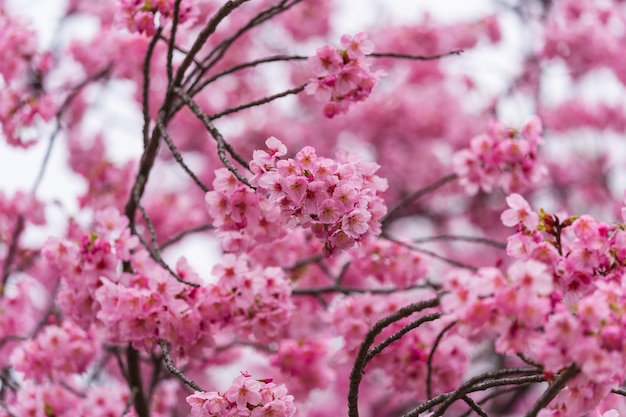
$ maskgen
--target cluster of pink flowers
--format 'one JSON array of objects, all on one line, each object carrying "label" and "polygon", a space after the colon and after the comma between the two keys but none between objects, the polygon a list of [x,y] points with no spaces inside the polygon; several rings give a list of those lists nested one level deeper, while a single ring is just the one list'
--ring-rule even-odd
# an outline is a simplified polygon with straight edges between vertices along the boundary
[{"label": "cluster of pink flowers", "polygon": [[339,114],[347,112],[351,103],[366,100],[380,76],[385,74],[381,71],[372,71],[366,56],[374,51],[374,45],[362,31],[354,36],[342,35],[341,40],[342,50],[329,45],[322,46],[316,50],[316,54],[308,59],[308,67],[318,78],[310,80],[306,88],[306,92],[314,96],[321,101],[327,101],[324,107],[324,113],[326,117],[331,118]]},{"label": "cluster of pink flowers", "polygon": [[379,167],[376,163],[364,161],[357,156],[341,151],[337,153],[336,160],[317,156],[313,147],[307,146],[297,153],[295,158],[282,159],[287,152],[286,147],[277,139],[272,137],[266,141],[267,151],[255,150],[250,167],[253,174],[252,184],[258,187],[257,192],[264,194],[269,203],[279,207],[282,221],[291,225],[300,225],[311,230],[316,237],[324,241],[324,252],[328,257],[338,250],[350,249],[367,237],[381,232],[379,221],[386,212],[386,207],[380,195],[387,187],[387,181],[375,175]]},{"label": "cluster of pink flowers", "polygon": [[210,216],[213,218],[213,224],[218,230],[218,236],[225,251],[237,253],[242,253],[252,248],[259,243],[271,242],[285,235],[284,227],[280,226],[280,210],[275,204],[271,204],[267,199],[262,198],[253,190],[241,182],[227,169],[223,168],[215,171],[215,178],[213,182],[213,190],[207,193],[205,198]]},{"label": "cluster of pink flowers", "polygon": [[517,233],[509,238],[507,252],[520,260],[509,267],[506,274],[495,268],[484,268],[475,273],[464,271],[455,271],[446,279],[445,288],[448,292],[442,300],[443,307],[459,321],[461,332],[474,337],[492,334],[497,336],[496,347],[498,352],[510,354],[521,353],[542,364],[547,375],[555,375],[573,364],[580,368],[580,373],[567,382],[567,386],[550,405],[551,411],[544,415],[582,415],[598,406],[613,388],[620,386],[626,377],[625,362],[622,353],[625,348],[623,323],[626,318],[626,294],[623,289],[624,266],[626,259],[626,233],[622,225],[602,223],[587,215],[573,217],[550,215],[544,212],[536,213],[520,195],[514,194],[506,198],[510,208],[503,212],[502,220],[505,225],[516,227]]},{"label": "cluster of pink flowers", "polygon": [[[95,323],[106,341],[118,344],[130,343],[148,352],[162,338],[176,347],[175,356],[181,361],[190,355],[195,356],[212,345],[214,331],[227,324],[244,338],[265,342],[274,340],[290,318],[292,307],[290,298],[291,288],[281,268],[250,267],[246,258],[227,253],[213,271],[218,279],[217,284],[203,284],[202,280],[187,264],[183,257],[176,264],[176,272],[180,278],[198,286],[193,287],[177,280],[152,260],[145,250],[137,248],[137,238],[130,235],[127,219],[113,209],[96,212],[96,229],[80,238],[79,242],[50,238],[44,249],[44,256],[61,271],[63,286],[59,294],[59,303],[65,314],[85,329]],[[129,262],[133,272],[121,271],[121,262]]]},{"label": "cluster of pink flowers", "polygon": [[506,127],[503,123],[495,122],[490,125],[487,133],[481,134],[471,139],[469,148],[458,151],[453,158],[453,168],[466,192],[472,196],[481,190],[488,193],[497,188],[501,188],[507,193],[524,190],[538,183],[546,173],[546,168],[538,159],[537,154],[539,145],[543,144],[541,121],[535,116],[519,131]]},{"label": "cluster of pink flowers", "polygon": [[270,379],[257,380],[252,378],[250,374],[243,372],[233,382],[230,388],[224,393],[214,392],[196,392],[186,398],[191,407],[191,416],[196,417],[292,417],[296,414],[293,395],[287,395],[287,388],[283,385],[277,385]]},{"label": "cluster of pink flowers", "polygon": [[87,332],[67,320],[60,325],[49,325],[34,338],[27,341],[13,351],[10,360],[15,370],[23,373],[26,378],[41,382],[48,378],[55,379],[62,378],[68,374],[84,372],[96,357],[98,353],[99,343],[93,332]]},{"label": "cluster of pink flowers", "polygon": [[[163,24],[161,18],[171,19],[173,15],[175,0],[119,0],[120,18],[131,32],[145,33],[149,36],[153,36],[156,32],[157,27]],[[182,23],[189,19],[193,11],[193,5],[191,0],[183,0],[180,5],[179,14],[179,22]]]},{"label": "cluster of pink flowers", "polygon": [[282,269],[277,267],[269,267],[251,266],[245,256],[238,257],[233,254],[227,254],[222,257],[221,263],[214,267],[213,274],[219,279],[214,290],[220,294],[219,304],[215,303],[207,308],[216,310],[208,316],[214,315],[221,318],[222,323],[228,322],[242,338],[255,340],[265,344],[276,340],[291,318],[293,303],[291,299],[291,286]]}]

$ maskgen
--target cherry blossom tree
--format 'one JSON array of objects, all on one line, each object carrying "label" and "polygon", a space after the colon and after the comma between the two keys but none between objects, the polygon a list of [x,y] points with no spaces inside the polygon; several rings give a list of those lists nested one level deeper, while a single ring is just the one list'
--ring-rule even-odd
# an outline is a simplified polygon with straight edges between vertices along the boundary
[{"label": "cherry blossom tree", "polygon": [[[353,12],[330,0],[68,0],[50,43],[41,42],[41,32],[13,2],[0,1],[0,119],[4,155],[22,155],[45,148],[43,159],[25,167],[37,174],[30,189],[0,193],[0,417],[133,416],[255,417],[580,416],[626,416],[626,221],[624,141],[626,123],[626,2],[618,0],[495,1],[475,16],[452,21],[424,13],[397,22],[380,6],[375,23],[362,22],[360,31],[343,33],[338,22]],[[64,150],[64,165],[82,191],[68,200],[65,188],[42,193],[55,149]],[[103,110],[103,95],[113,95],[113,104],[141,113],[141,124],[92,123]],[[17,173],[3,167],[7,184]]]}]

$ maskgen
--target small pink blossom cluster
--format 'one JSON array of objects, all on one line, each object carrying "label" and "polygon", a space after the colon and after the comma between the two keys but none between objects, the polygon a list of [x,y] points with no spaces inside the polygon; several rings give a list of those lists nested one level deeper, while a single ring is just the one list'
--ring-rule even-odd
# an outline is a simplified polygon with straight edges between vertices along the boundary
[{"label": "small pink blossom cluster", "polygon": [[271,365],[280,370],[281,374],[285,377],[291,393],[302,399],[306,397],[315,389],[324,389],[328,387],[333,378],[333,374],[330,370],[328,363],[330,352],[329,340],[289,339],[291,340],[282,340],[278,350],[270,361]]},{"label": "small pink blossom cluster", "polygon": [[204,307],[214,311],[204,313],[208,316],[219,318],[220,322],[227,323],[233,327],[235,332],[245,339],[252,339],[265,344],[276,340],[289,321],[293,310],[293,303],[291,299],[291,286],[282,269],[277,267],[262,268],[258,266],[250,266],[246,256],[237,257],[233,254],[225,254],[222,258],[221,262],[214,267],[213,273],[218,279],[214,292],[219,294],[219,303],[208,304]]},{"label": "small pink blossom cluster", "polygon": [[535,116],[519,131],[509,128],[499,122],[495,122],[490,125],[487,133],[481,134],[471,139],[469,148],[458,151],[453,157],[453,168],[466,192],[472,196],[480,190],[488,193],[497,188],[501,188],[507,193],[525,190],[536,184],[542,179],[546,172],[545,166],[537,158],[538,147],[544,142],[541,136],[542,128],[540,120]]},{"label": "small pink blossom cluster", "polygon": [[[161,18],[171,19],[173,16],[175,0],[119,0],[120,18],[131,32],[135,32],[144,33],[149,36],[153,36],[156,32],[157,28],[163,24]],[[183,0],[180,5],[179,14],[179,22],[182,23],[189,19],[193,11],[193,5],[191,0]]]},{"label": "small pink blossom cluster", "polygon": [[191,407],[191,416],[196,417],[293,417],[296,413],[296,408],[293,402],[294,397],[287,394],[287,388],[283,385],[277,385],[270,379],[257,380],[252,378],[250,374],[243,372],[233,382],[230,388],[224,393],[214,392],[197,392],[187,397],[187,401]]},{"label": "small pink blossom cluster", "polygon": [[[55,238],[48,239],[43,250],[45,258],[58,269],[62,277],[62,287],[58,296],[58,302],[65,315],[85,329],[95,324],[106,342],[120,344],[130,343],[149,352],[159,338],[166,340],[183,350],[176,352],[177,357],[183,357],[191,351],[210,345],[212,341],[211,332],[203,331],[205,318],[199,313],[200,304],[214,302],[208,287],[195,288],[178,281],[151,259],[146,251],[137,248],[138,238],[130,234],[127,218],[113,208],[95,213],[96,230],[81,235],[78,242]],[[179,276],[195,284],[200,284],[201,279],[188,267],[183,257],[178,263],[176,269]],[[122,272],[122,262],[128,262],[133,272]]]},{"label": "small pink blossom cluster", "polygon": [[[399,393],[410,392],[425,400],[429,355],[436,338],[449,321],[440,319],[433,322],[428,322],[420,326],[418,331],[410,332],[390,345],[372,359],[366,370],[377,369],[383,370],[391,387]],[[360,296],[345,297],[336,302],[331,312],[331,319],[333,327],[344,340],[345,344],[342,349],[343,361],[352,362],[369,329],[379,320],[394,313],[410,302],[405,297],[396,294],[384,296],[365,294]],[[439,346],[432,360],[432,392],[445,392],[453,390],[460,384],[470,363],[470,352],[467,348],[467,340],[457,335],[447,335],[444,342]],[[384,340],[412,321],[425,314],[421,313],[399,321],[388,327],[376,338],[376,343]]]},{"label": "small pink blossom cluster", "polygon": [[286,232],[280,223],[280,210],[276,205],[264,198],[259,198],[258,193],[239,181],[231,172],[223,168],[215,171],[215,178],[213,182],[213,190],[208,192],[205,198],[210,216],[213,218],[213,224],[218,230],[218,236],[225,251],[237,253],[242,253],[253,248],[260,243],[271,242],[283,236]]},{"label": "small pink blossom cluster", "polygon": [[403,289],[417,284],[426,277],[429,267],[429,260],[418,253],[398,243],[378,238],[371,238],[364,241],[360,249],[354,252],[350,262],[350,266],[342,281],[344,285],[352,287],[371,287],[371,283],[366,280],[373,277],[377,283],[391,285]]},{"label": "small pink blossom cluster", "polygon": [[310,80],[305,90],[308,94],[313,95],[320,101],[327,101],[324,107],[324,113],[326,117],[331,118],[342,113],[346,113],[352,103],[365,100],[369,95],[378,80],[385,73],[381,71],[372,71],[366,56],[374,51],[374,45],[362,31],[353,37],[346,34],[341,37],[342,50],[328,44],[317,49],[316,54],[308,59],[308,67],[318,78]]},{"label": "small pink blossom cluster", "polygon": [[27,379],[32,379],[39,383],[49,378],[58,380],[69,374],[85,372],[99,352],[98,351],[99,342],[92,331],[87,332],[70,322],[66,320],[60,325],[49,325],[34,338],[25,342],[13,351],[10,360],[15,370],[22,372]]},{"label": "small pink blossom cluster", "polygon": [[374,174],[380,168],[376,163],[364,161],[357,156],[341,151],[337,153],[336,160],[317,156],[313,147],[305,146],[294,158],[282,159],[288,149],[277,139],[272,137],[266,141],[267,151],[255,150],[250,167],[253,174],[252,184],[258,187],[257,192],[264,194],[269,203],[279,207],[282,221],[290,225],[300,225],[311,230],[316,237],[324,241],[324,252],[328,257],[338,250],[350,249],[370,235],[377,235],[381,230],[379,222],[386,212],[386,207],[380,195],[387,187],[387,181]]}]

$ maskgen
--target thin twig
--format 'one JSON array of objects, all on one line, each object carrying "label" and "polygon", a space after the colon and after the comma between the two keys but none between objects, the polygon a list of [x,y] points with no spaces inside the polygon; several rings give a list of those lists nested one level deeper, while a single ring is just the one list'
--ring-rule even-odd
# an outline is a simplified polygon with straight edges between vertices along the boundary
[{"label": "thin twig", "polygon": [[431,384],[432,376],[432,366],[433,358],[437,348],[439,345],[445,333],[455,325],[457,321],[453,321],[444,327],[439,333],[432,347],[428,358],[427,365],[427,375],[426,379],[427,397],[430,398],[432,397],[432,382]]},{"label": "thin twig", "polygon": [[143,65],[143,77],[142,100],[143,127],[142,129],[144,149],[146,147],[149,139],[150,118],[149,109],[149,103],[150,73],[150,69],[151,59],[153,55],[156,44],[160,36],[162,29],[160,26],[150,43],[147,50]]},{"label": "thin twig", "polygon": [[390,53],[386,52],[376,53],[369,54],[368,56],[378,58],[392,58],[413,60],[426,61],[436,60],[447,56],[458,55],[462,54],[465,50],[459,49],[458,50],[454,50],[444,53],[436,55],[427,56],[406,54],[396,53]]},{"label": "thin twig", "polygon": [[227,158],[225,153],[226,151],[226,141],[217,128],[212,124],[210,119],[190,97],[180,88],[175,88],[174,91],[181,99],[203,123],[214,139],[216,140],[218,149],[218,156],[222,162],[233,175],[240,181],[249,187],[255,189],[249,182],[232,164]]},{"label": "thin twig", "polygon": [[382,294],[390,294],[402,291],[409,291],[417,289],[432,288],[432,286],[425,284],[420,284],[418,285],[411,286],[404,288],[353,288],[336,285],[323,287],[298,289],[298,288],[292,290],[292,295],[301,296],[319,295],[336,293],[347,294],[359,293]]},{"label": "thin twig", "polygon": [[165,127],[161,119],[157,119],[156,123],[159,130],[165,142],[168,146],[175,160],[192,179],[200,189],[201,188],[205,193],[211,190],[197,177],[197,176],[187,165],[184,161],[182,156],[174,144],[171,138],[167,132]]},{"label": "thin twig", "polygon": [[500,242],[487,238],[471,236],[455,235],[439,235],[430,237],[416,238],[412,239],[412,243],[418,244],[423,243],[429,243],[435,241],[461,241],[465,242],[476,243],[492,246],[499,249],[506,249],[506,243]]},{"label": "thin twig", "polygon": [[261,105],[266,104],[279,98],[285,97],[289,95],[297,94],[303,91],[308,83],[303,84],[303,85],[272,95],[240,105],[241,106],[232,107],[223,111],[209,116],[209,120],[215,120],[229,114],[235,113],[240,111],[246,109]]},{"label": "thin twig", "polygon": [[394,342],[402,338],[405,334],[427,322],[434,321],[441,317],[443,313],[439,312],[428,315],[422,317],[408,324],[398,331],[384,340],[380,343],[368,351],[364,361],[367,363],[377,355],[381,353],[384,349]]},{"label": "thin twig", "polygon": [[159,252],[153,249],[145,240],[140,234],[136,234],[141,244],[145,247],[149,254],[152,259],[156,262],[162,267],[169,272],[169,274],[173,277],[178,281],[184,284],[195,288],[199,288],[200,284],[195,283],[191,282],[185,280],[164,261],[161,256]]},{"label": "thin twig", "polygon": [[170,85],[175,86],[180,85],[186,71],[191,64],[197,54],[206,43],[208,39],[215,31],[220,23],[234,10],[242,4],[250,0],[229,0],[213,15],[207,24],[199,34],[177,71],[174,80]]},{"label": "thin twig", "polygon": [[517,353],[518,358],[519,358],[525,363],[529,365],[534,366],[540,369],[543,369],[543,365],[540,363],[528,357],[522,353]]},{"label": "thin twig", "polygon": [[211,224],[205,224],[197,226],[182,231],[171,237],[167,240],[161,245],[161,250],[162,250],[178,242],[187,236],[195,233],[204,231],[213,230],[214,226]]},{"label": "thin twig", "polygon": [[385,239],[392,241],[417,252],[422,253],[429,256],[454,266],[461,268],[467,269],[472,271],[476,271],[479,269],[477,267],[467,264],[461,262],[456,260],[450,259],[429,250],[417,247],[392,237],[385,232],[384,232],[379,236]]},{"label": "thin twig", "polygon": [[388,212],[381,220],[381,224],[384,228],[394,217],[396,213],[400,211],[403,207],[429,193],[458,178],[457,174],[450,174],[438,180],[433,183],[426,186],[418,190],[413,193],[406,196],[400,200],[395,207]]},{"label": "thin twig", "polygon": [[163,358],[165,362],[166,366],[171,373],[177,377],[184,383],[192,388],[196,391],[205,392],[201,387],[191,380],[186,377],[180,370],[176,368],[174,364],[170,355],[168,344],[163,340],[159,340],[159,346],[161,347],[163,354]]}]

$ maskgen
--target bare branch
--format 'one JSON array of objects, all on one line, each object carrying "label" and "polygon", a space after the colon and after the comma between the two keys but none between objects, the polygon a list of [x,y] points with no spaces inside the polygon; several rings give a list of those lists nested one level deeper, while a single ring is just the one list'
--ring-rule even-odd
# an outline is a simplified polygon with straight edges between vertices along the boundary
[{"label": "bare branch", "polygon": [[412,239],[412,242],[416,244],[424,243],[428,243],[436,241],[459,241],[482,244],[494,247],[500,249],[506,249],[506,243],[496,241],[491,239],[480,237],[471,236],[455,235],[439,235],[430,237],[416,238]]},{"label": "bare branch", "polygon": [[458,55],[462,54],[465,50],[460,49],[454,50],[444,53],[436,55],[429,56],[415,55],[395,53],[390,53],[386,52],[376,53],[369,54],[368,56],[378,58],[389,58],[404,59],[413,60],[426,61],[437,60],[447,56]]},{"label": "bare branch", "polygon": [[211,190],[197,177],[197,176],[186,164],[182,156],[174,144],[171,138],[167,132],[162,120],[159,118],[156,122],[158,128],[164,140],[168,146],[175,160],[192,179],[200,189],[201,188],[205,193]]},{"label": "bare branch", "polygon": [[432,366],[433,358],[437,348],[439,345],[445,333],[455,325],[457,321],[453,321],[447,325],[441,330],[436,339],[432,347],[428,358],[427,367],[427,375],[426,380],[427,396],[429,399],[432,395],[432,386],[431,382],[432,378],[432,371],[433,367]]},{"label": "bare branch", "polygon": [[225,139],[213,124],[212,124],[210,119],[190,97],[180,88],[175,88],[174,91],[181,99],[203,123],[214,139],[216,140],[218,148],[218,156],[225,166],[234,174],[237,179],[249,187],[255,189],[246,178],[242,176],[239,172],[226,157],[225,153],[227,148]]},{"label": "bare branch", "polygon": [[441,317],[443,313],[439,312],[421,317],[417,320],[408,324],[398,331],[368,351],[365,360],[366,363],[370,361],[374,357],[379,354],[387,347],[395,341],[399,340],[401,338],[407,333],[412,330],[420,326],[424,323],[435,320]]},{"label": "bare branch", "polygon": [[192,388],[196,391],[205,392],[201,387],[191,380],[189,379],[178,369],[175,366],[170,355],[168,343],[163,340],[159,340],[159,345],[161,348],[163,353],[163,357],[167,368],[171,373],[177,377],[184,383]]},{"label": "bare branch", "polygon": [[162,250],[178,242],[187,236],[195,233],[214,229],[214,226],[211,224],[205,224],[197,226],[184,230],[171,237],[161,245],[161,250]]},{"label": "bare branch", "polygon": [[580,369],[574,363],[564,371],[560,373],[536,402],[533,406],[525,415],[525,417],[536,417],[540,410],[546,407],[557,395],[565,386],[568,381],[580,373]]},{"label": "bare branch", "polygon": [[161,34],[162,28],[158,28],[157,32],[152,39],[147,50],[143,65],[143,77],[142,100],[143,128],[142,127],[144,149],[146,147],[149,139],[150,120],[149,107],[150,70],[150,65],[156,44]]},{"label": "bare branch", "polygon": [[450,174],[421,189],[418,190],[413,193],[406,196],[400,200],[395,207],[388,212],[381,220],[381,223],[383,227],[387,225],[401,209],[410,203],[439,188],[457,179],[459,177],[455,174]]},{"label": "bare branch", "polygon": [[447,258],[436,253],[422,248],[417,247],[402,241],[394,238],[387,234],[388,233],[383,232],[380,236],[381,237],[406,247],[417,252],[419,252],[444,262],[457,267],[467,269],[472,271],[476,271],[479,269],[477,267],[463,263],[462,262]]}]

